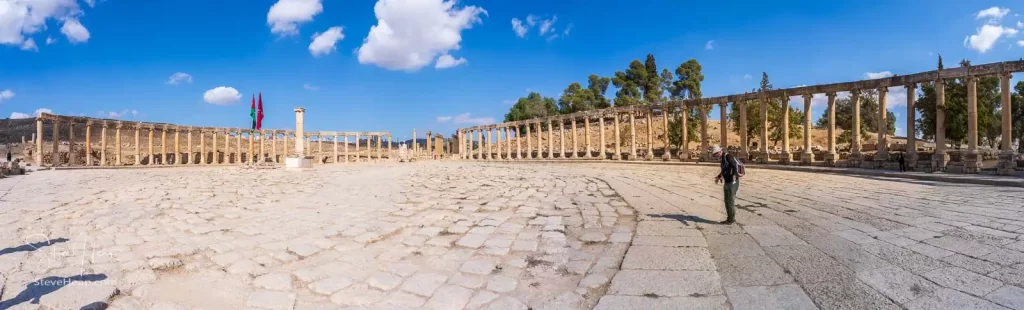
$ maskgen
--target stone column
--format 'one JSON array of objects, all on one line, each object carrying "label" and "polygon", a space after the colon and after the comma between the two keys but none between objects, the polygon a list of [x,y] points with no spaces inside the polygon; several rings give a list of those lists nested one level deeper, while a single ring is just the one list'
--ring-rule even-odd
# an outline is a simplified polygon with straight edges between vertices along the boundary
[{"label": "stone column", "polygon": [[334,145],[333,146],[333,163],[338,163],[338,136],[335,132],[332,139]]},{"label": "stone column", "polygon": [[85,166],[92,166],[91,141],[91,134],[92,120],[87,120],[85,126],[85,143],[84,147],[85,153]]},{"label": "stone column", "polygon": [[571,119],[571,125],[572,147],[570,155],[569,153],[569,158],[576,158],[579,152],[578,143],[579,137],[577,133],[577,120],[574,115]]},{"label": "stone column", "polygon": [[494,132],[494,128],[488,127],[486,130],[485,153],[485,159],[490,160],[494,160],[496,156],[501,156],[495,152],[493,146],[492,132]]},{"label": "stone column", "polygon": [[700,157],[704,160],[708,160],[712,158],[708,151],[710,147],[709,145],[708,126],[708,115],[710,111],[705,105],[702,104],[697,107],[697,109],[700,114],[700,129],[701,131],[700,136],[701,140],[700,151]]},{"label": "stone column", "polygon": [[282,157],[288,157],[288,144],[289,136],[291,135],[288,131],[284,131],[281,133],[283,141],[282,146]]},{"label": "stone column", "polygon": [[669,131],[670,105],[667,103],[662,106],[663,115],[664,131],[663,140],[664,148],[662,158],[665,162],[671,159],[671,148],[670,144]]},{"label": "stone column", "polygon": [[685,161],[690,159],[689,141],[688,122],[688,116],[690,115],[690,111],[689,107],[685,102],[681,102],[680,105],[681,114],[680,112],[681,121],[680,119],[681,129],[681,142],[679,155],[680,161]]},{"label": "stone column", "polygon": [[174,154],[175,152],[174,161],[175,165],[180,165],[182,164],[181,157],[179,137],[180,128],[178,127],[174,127]]},{"label": "stone column", "polygon": [[36,118],[36,138],[34,139],[36,144],[35,161],[38,168],[43,166],[43,118]]},{"label": "stone column", "polygon": [[238,163],[242,163],[247,161],[243,160],[242,152],[241,135],[242,131],[240,130],[236,130],[236,136],[235,134],[236,140],[236,150]]},{"label": "stone column", "polygon": [[[1001,150],[996,171],[997,175],[1011,175],[1015,174],[1016,161],[1015,158],[1016,154],[1012,146],[1012,113],[1001,113]],[[999,74],[1000,81],[1001,101],[1001,107],[1002,111],[1012,111],[1011,92],[1010,82],[1012,77],[1012,73],[1007,72]]]},{"label": "stone column", "polygon": [[[413,129],[412,134],[412,143],[410,151],[412,157],[418,157],[419,153],[419,150],[417,146],[417,136],[416,131],[417,130]],[[356,145],[358,148],[358,137],[356,141]]]},{"label": "stone column", "polygon": [[53,123],[53,127],[52,131],[53,141],[51,161],[51,166],[55,167],[59,165],[60,161],[59,146],[60,142],[59,135],[59,129],[60,121],[54,120]]},{"label": "stone column", "polygon": [[389,133],[387,136],[388,140],[387,149],[388,147],[387,156],[388,154],[388,159],[389,161],[393,159],[394,158],[393,153],[393,149],[392,144],[393,138]]},{"label": "stone column", "polygon": [[560,152],[559,157],[563,159],[566,158],[565,137],[565,120],[566,119],[562,118],[558,120],[560,131],[559,129],[560,141]]},{"label": "stone column", "polygon": [[[122,149],[121,130],[123,125],[119,120],[115,127],[115,137],[116,149],[115,164],[119,166],[122,165]],[[42,137],[40,134],[40,140]]]},{"label": "stone column", "polygon": [[[880,87],[878,90],[879,111],[876,117],[877,123],[877,146],[874,161],[875,168],[884,169],[889,159],[888,152],[888,143],[887,138],[888,134],[887,113],[887,97],[888,87]],[[908,117],[912,117],[909,114]]]},{"label": "stone column", "polygon": [[945,130],[945,100],[945,82],[942,78],[935,81],[936,103],[936,119],[935,142],[935,149],[933,157],[932,171],[945,171],[947,163],[949,162],[949,156],[946,151]]},{"label": "stone column", "polygon": [[[317,140],[317,157],[314,163],[322,163],[320,162],[321,160],[323,155],[322,146],[322,137],[318,132],[316,136]],[[368,151],[368,160],[369,162],[372,158],[372,145],[370,141],[369,135],[368,137],[367,149]]]},{"label": "stone column", "polygon": [[101,144],[100,157],[100,161],[99,166],[106,166],[106,160],[107,138],[107,131],[108,125],[106,121],[101,122]]},{"label": "stone column", "polygon": [[554,132],[553,121],[550,119],[547,120],[548,134],[548,149],[547,147],[548,155],[548,159],[553,159],[554,154],[553,141],[553,130]]},{"label": "stone column", "polygon": [[500,148],[501,145],[500,140],[503,133],[505,140],[505,149],[504,156],[506,161],[511,159],[512,148],[511,147],[512,139],[509,133],[511,133],[508,126],[498,129],[499,147],[499,152],[501,151]]},{"label": "stone column", "polygon": [[615,147],[615,152],[612,156],[612,160],[621,160],[622,153],[621,146],[620,121],[618,112],[613,112],[612,116],[613,122],[613,132]]},{"label": "stone column", "polygon": [[160,164],[163,165],[167,165],[167,131],[168,125],[164,125],[162,129],[161,130],[161,149]]},{"label": "stone column", "polygon": [[384,150],[382,141],[383,143],[382,135],[377,135],[377,136],[378,158],[377,156],[378,161],[383,161]]},{"label": "stone column", "polygon": [[584,133],[585,137],[584,138],[585,146],[584,151],[585,153],[583,157],[586,158],[592,158],[592,146],[591,142],[590,123],[590,115],[584,115]]},{"label": "stone column", "polygon": [[599,151],[599,160],[606,160],[607,158],[606,142],[605,123],[606,119],[606,115],[602,114],[599,114],[597,119],[599,123],[599,129],[600,135],[599,142],[600,140]]},{"label": "stone column", "polygon": [[630,149],[629,160],[637,160],[636,143],[637,139],[636,138],[636,132],[635,128],[636,126],[635,117],[636,111],[631,108],[629,113],[630,129]]},{"label": "stone column", "polygon": [[[208,157],[205,146],[205,132],[206,132],[205,128],[199,128],[199,135],[200,153],[198,157],[201,165],[206,165],[208,161]],[[250,133],[250,142],[252,138],[252,136]]]},{"label": "stone column", "polygon": [[148,130],[148,136],[147,143],[148,141],[147,155],[149,159],[147,165],[152,165],[154,164],[153,147],[154,130],[153,125],[149,125]]},{"label": "stone column", "polygon": [[839,157],[836,148],[836,126],[835,115],[836,105],[835,107],[837,93],[833,92],[826,93],[827,99],[827,107],[828,111],[827,113],[828,121],[827,136],[828,152],[825,157],[825,165],[830,167],[835,166],[836,161],[838,161]]},{"label": "stone column", "polygon": [[343,152],[344,162],[348,164],[350,156],[349,150],[349,146],[348,139],[349,135],[345,132],[342,136],[343,138],[342,143],[343,141],[342,149],[343,147]]},{"label": "stone column", "polygon": [[296,120],[296,131],[295,133],[296,137],[295,148],[296,156],[300,158],[306,158],[304,138],[305,135],[304,130],[304,116],[305,108],[298,107],[293,110],[295,112]]},{"label": "stone column", "polygon": [[135,165],[141,165],[141,137],[140,139],[141,123],[135,123],[135,130],[134,134],[135,142]]},{"label": "stone column", "polygon": [[647,138],[647,148],[645,158],[645,160],[653,160],[653,141],[654,143],[653,132],[654,112],[653,108],[648,108],[646,112],[646,116]]},{"label": "stone column", "polygon": [[767,114],[770,101],[764,91],[762,91],[759,96],[760,114],[760,121],[761,125],[760,130],[759,152],[758,163],[765,164],[769,163],[770,159],[770,155],[768,151],[768,119]]},{"label": "stone column", "polygon": [[519,132],[519,130],[518,126],[512,128],[513,134],[515,135],[516,147],[516,158],[514,159],[523,159],[522,147],[521,142],[522,138]]},{"label": "stone column", "polygon": [[916,169],[917,156],[916,151],[916,129],[915,118],[916,87],[916,83],[911,83],[906,85],[905,85],[907,97],[907,118],[906,135],[907,139],[905,159],[906,170],[915,171]]},{"label": "stone column", "polygon": [[186,164],[191,164],[196,161],[195,160],[193,156],[192,130],[192,127],[188,127],[187,132],[187,145],[186,143],[188,158]]},{"label": "stone column", "polygon": [[248,136],[248,147],[247,160],[251,163],[255,163],[255,160],[258,156],[255,155],[256,151],[255,145],[254,140],[255,142],[255,132],[251,130],[250,129]]},{"label": "stone column", "polygon": [[[530,127],[534,124],[530,123],[526,123],[524,126],[525,128],[526,150],[526,154],[525,158],[528,159],[533,159],[533,152],[531,140],[531,132]],[[539,130],[538,133],[539,135]]]},{"label": "stone column", "polygon": [[747,111],[746,100],[741,100],[733,103],[737,107],[739,116],[738,129],[740,141],[739,159],[740,158],[745,161],[749,158],[749,140],[747,122]]},{"label": "stone column", "polygon": [[976,173],[980,172],[982,159],[977,149],[978,134],[977,117],[977,78],[974,76],[967,76],[968,126],[968,150],[963,159],[966,173]]},{"label": "stone column", "polygon": [[789,96],[784,94],[781,99],[782,119],[780,123],[782,140],[782,152],[780,158],[780,163],[785,164],[792,162],[792,155],[790,151],[789,125],[790,121],[789,116],[790,112],[789,103]]},{"label": "stone column", "polygon": [[266,152],[265,147],[267,135],[261,129],[259,132],[259,154],[257,160],[258,164],[260,162],[265,162],[266,160]]},{"label": "stone column", "polygon": [[74,146],[75,142],[74,129],[75,124],[73,120],[68,122],[69,142],[68,153],[69,153],[67,166],[74,166],[75,162],[75,157]]},{"label": "stone column", "polygon": [[804,144],[803,151],[801,155],[801,164],[809,165],[814,162],[813,153],[811,147],[812,136],[811,135],[811,121],[812,113],[811,106],[813,95],[811,94],[806,94],[803,96],[804,100]]},{"label": "stone column", "polygon": [[850,145],[851,149],[851,153],[849,157],[849,166],[854,167],[860,167],[863,157],[861,153],[860,121],[860,90],[852,90],[850,93],[850,101],[853,106],[853,126],[851,129],[851,140]]},{"label": "stone column", "polygon": [[728,142],[728,126],[729,128],[728,119],[728,112],[727,108],[728,102],[721,102],[720,105],[720,133],[721,147],[725,150],[727,150],[729,145]]},{"label": "stone column", "polygon": [[211,151],[212,155],[209,155],[213,158],[210,160],[212,164],[219,164],[218,147],[217,142],[218,140],[217,135],[218,137],[219,130],[215,128],[211,133],[212,144],[212,148]]}]

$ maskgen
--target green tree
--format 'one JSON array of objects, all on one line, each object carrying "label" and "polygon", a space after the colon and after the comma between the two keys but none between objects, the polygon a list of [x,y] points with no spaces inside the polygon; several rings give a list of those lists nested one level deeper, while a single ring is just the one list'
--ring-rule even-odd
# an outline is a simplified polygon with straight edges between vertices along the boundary
[{"label": "green tree", "polygon": [[[872,132],[877,128],[878,118],[877,118],[879,106],[877,99],[877,90],[870,90],[860,91],[861,119],[860,135],[862,139],[869,137]],[[835,103],[836,113],[836,128],[844,130],[843,133],[837,136],[837,143],[850,143],[852,138],[851,134],[853,126],[853,107],[852,100],[850,96],[837,98]],[[895,135],[896,121],[895,113],[888,111],[886,119],[887,123],[888,135]],[[816,126],[820,128],[827,128],[828,124],[828,112],[826,107],[822,112],[821,116],[816,123]]]},{"label": "green tree", "polygon": [[701,88],[701,84],[704,79],[701,66],[696,59],[690,59],[677,67],[675,71],[677,78],[670,90],[672,96],[676,98],[689,99],[702,98]]},{"label": "green tree", "polygon": [[648,54],[644,63],[645,73],[644,80],[641,82],[644,100],[650,104],[654,104],[658,102],[662,99],[663,93],[661,79],[658,72],[655,57],[653,54]]},{"label": "green tree", "polygon": [[666,92],[670,95],[665,99],[663,94],[663,102],[671,99],[679,99],[672,95],[674,86],[673,83],[674,77],[671,71],[667,69],[662,69],[660,76],[660,81],[663,92]]},{"label": "green tree", "polygon": [[[958,147],[967,142],[968,127],[967,110],[967,80],[963,78],[945,80],[945,132],[946,142]],[[998,122],[995,111],[1001,107],[998,83],[998,77],[982,77],[977,79],[977,122],[980,139]],[[935,139],[937,91],[935,83],[922,83],[919,97],[915,105],[916,110],[922,116],[916,119],[916,131],[925,139]],[[965,60],[961,62],[961,66],[967,66],[970,62]]]},{"label": "green tree", "polygon": [[1014,88],[1015,92],[1011,96],[1011,105],[1012,109],[1011,114],[1012,118],[1011,129],[1011,137],[1016,138],[1018,145],[1017,153],[1024,153],[1024,81],[1019,81]]},{"label": "green tree", "polygon": [[642,100],[641,87],[647,79],[647,74],[645,66],[638,60],[633,60],[625,72],[621,71],[616,72],[614,77],[611,80],[612,84],[619,89],[616,93],[614,100],[615,106],[630,106],[638,104]]},{"label": "green tree", "polygon": [[594,74],[588,75],[588,90],[591,92],[593,99],[592,107],[596,109],[601,109],[610,107],[610,101],[604,96],[611,81],[611,79],[606,77],[601,77]]},{"label": "green tree", "polygon": [[593,95],[589,89],[583,89],[579,83],[573,82],[564,90],[562,95],[558,100],[558,106],[560,114],[568,114],[592,109]]},{"label": "green tree", "polygon": [[555,100],[553,98],[543,97],[538,92],[532,92],[526,97],[519,98],[510,110],[505,116],[505,122],[510,122],[550,116],[559,114],[559,110]]},{"label": "green tree", "polygon": [[[790,106],[788,98],[767,98],[768,110],[767,116],[768,120],[768,138],[773,144],[777,144],[782,138],[782,127],[778,125],[782,121],[783,113],[789,113],[789,122],[788,127],[790,139],[800,139],[803,135],[801,128],[803,123],[803,112]],[[747,128],[739,128],[736,125],[732,130],[738,133],[742,130],[747,130],[747,136],[750,141],[758,141],[761,126],[760,109],[760,100],[756,101],[747,101],[746,106]],[[760,89],[752,90],[755,92],[766,92],[772,90],[773,86],[770,82],[767,73],[763,71]],[[739,124],[739,106],[734,104],[730,110],[728,117],[734,124]],[[791,146],[796,145],[791,142]]]}]

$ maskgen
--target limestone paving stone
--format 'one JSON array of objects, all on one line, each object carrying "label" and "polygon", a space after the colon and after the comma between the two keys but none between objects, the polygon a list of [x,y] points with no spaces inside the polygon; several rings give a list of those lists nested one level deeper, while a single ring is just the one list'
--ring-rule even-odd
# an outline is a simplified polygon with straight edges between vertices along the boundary
[{"label": "limestone paving stone", "polygon": [[931,271],[922,275],[925,278],[937,284],[945,287],[962,291],[977,296],[983,296],[1003,286],[1002,282],[985,276],[974,273],[958,267],[946,267]]},{"label": "limestone paving stone", "polygon": [[643,270],[624,270],[617,273],[613,279],[608,294],[641,296],[649,294],[672,297],[698,295],[723,295],[721,279],[716,271],[665,271]]},{"label": "limestone paving stone", "polygon": [[726,293],[733,308],[738,310],[751,309],[818,309],[811,300],[800,287],[794,284],[786,284],[788,285],[770,286],[756,286],[727,288]]},{"label": "limestone paving stone", "polygon": [[1024,289],[1017,286],[1006,285],[985,296],[985,298],[993,302],[1008,308],[1017,310],[1024,309]]},{"label": "limestone paving stone", "polygon": [[710,254],[706,248],[685,248],[669,247],[647,246],[633,246],[628,250],[622,264],[622,269],[663,270],[715,270],[715,266]]}]

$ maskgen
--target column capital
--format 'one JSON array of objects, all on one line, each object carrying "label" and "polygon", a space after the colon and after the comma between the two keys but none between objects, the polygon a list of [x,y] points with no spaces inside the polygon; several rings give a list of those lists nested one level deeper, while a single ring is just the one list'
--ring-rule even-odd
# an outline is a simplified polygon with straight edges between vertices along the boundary
[{"label": "column capital", "polygon": [[888,87],[886,86],[881,86],[883,87],[879,87],[877,90],[880,96],[884,96],[888,91]]},{"label": "column capital", "polygon": [[966,77],[966,81],[969,83],[976,83],[977,81],[977,76],[971,74],[967,76]]},{"label": "column capital", "polygon": [[107,121],[101,121],[101,124],[102,128],[108,128],[109,126]]},{"label": "column capital", "polygon": [[1014,72],[1001,72],[999,75],[1000,78],[1011,79],[1012,79],[1013,73]]},{"label": "column capital", "polygon": [[941,78],[937,78],[934,83],[939,86],[944,86],[945,84],[945,80]]},{"label": "column capital", "polygon": [[904,87],[908,90],[913,90],[917,88],[917,83],[915,83],[911,82],[904,85]]},{"label": "column capital", "polygon": [[801,96],[806,100],[804,101],[809,101],[813,98],[813,94],[809,93],[805,94]]},{"label": "column capital", "polygon": [[836,97],[837,95],[837,93],[835,92],[826,92],[825,94],[828,98],[832,99]]},{"label": "column capital", "polygon": [[124,124],[120,121],[119,120],[116,124],[116,128],[118,129],[122,129],[124,126]]},{"label": "column capital", "polygon": [[859,99],[860,95],[861,94],[860,89],[853,89],[849,91],[850,97],[853,99]]},{"label": "column capital", "polygon": [[728,102],[722,102],[718,104],[720,105],[719,106],[723,108],[726,108],[728,106]]},{"label": "column capital", "polygon": [[88,126],[92,126],[94,121],[90,119],[88,121],[87,119],[85,125]]}]

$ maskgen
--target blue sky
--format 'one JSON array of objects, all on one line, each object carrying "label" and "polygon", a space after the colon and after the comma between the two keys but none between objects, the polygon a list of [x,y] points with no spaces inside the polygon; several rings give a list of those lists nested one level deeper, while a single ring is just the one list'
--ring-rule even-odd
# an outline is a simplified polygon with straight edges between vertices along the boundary
[{"label": "blue sky", "polygon": [[[673,68],[693,57],[704,65],[704,96],[724,95],[756,88],[762,71],[766,71],[777,88],[863,79],[868,73],[908,73],[935,69],[937,53],[951,66],[964,57],[976,64],[1017,59],[1024,56],[1024,34],[1018,23],[1024,20],[1024,4],[1018,1],[911,0],[907,1],[619,1],[577,0],[551,1],[461,1],[449,7],[440,0],[339,1],[335,0],[144,0],[35,0],[35,8],[21,0],[0,0],[0,115],[48,109],[57,114],[95,116],[195,125],[248,127],[250,96],[262,91],[266,112],[264,127],[287,129],[294,127],[293,107],[307,108],[306,130],[390,130],[396,138],[411,136],[411,130],[450,133],[455,129],[502,118],[512,103],[532,90],[556,98],[570,82],[584,82],[590,73],[608,76],[652,52],[661,67]],[[905,127],[905,99],[895,87],[888,107],[898,115],[899,135]],[[530,28],[521,38],[513,27],[513,19]],[[819,117],[824,97],[815,100],[814,118]],[[175,72],[190,76],[169,83]],[[803,109],[800,97],[793,97],[793,105]]]}]

